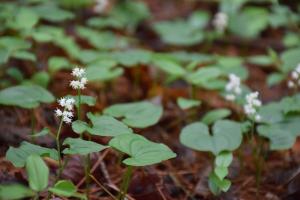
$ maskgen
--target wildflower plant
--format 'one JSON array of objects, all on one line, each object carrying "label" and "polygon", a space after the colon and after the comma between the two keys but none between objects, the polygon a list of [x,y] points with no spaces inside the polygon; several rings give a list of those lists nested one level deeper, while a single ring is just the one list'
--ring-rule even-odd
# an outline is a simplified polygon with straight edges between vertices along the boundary
[{"label": "wildflower plant", "polygon": [[261,120],[261,116],[258,113],[258,109],[262,104],[260,100],[258,98],[259,94],[256,90],[256,92],[254,92],[247,94],[245,98],[246,102],[244,106],[243,107],[245,113],[248,117],[250,120],[258,122]]},{"label": "wildflower plant", "polygon": [[241,95],[242,91],[241,86],[241,81],[240,77],[239,77],[234,74],[229,74],[228,77],[229,81],[226,85],[225,88],[226,92],[225,99],[231,101],[235,101],[237,98],[237,96]]},{"label": "wildflower plant", "polygon": [[295,69],[291,72],[291,78],[288,82],[287,84],[289,88],[294,89],[298,90],[297,89],[299,88],[300,84],[300,62]]},{"label": "wildflower plant", "polygon": [[212,24],[213,22],[213,25],[218,32],[223,33],[227,27],[228,25],[228,15],[226,13],[222,12],[219,12],[215,14],[214,18]]}]

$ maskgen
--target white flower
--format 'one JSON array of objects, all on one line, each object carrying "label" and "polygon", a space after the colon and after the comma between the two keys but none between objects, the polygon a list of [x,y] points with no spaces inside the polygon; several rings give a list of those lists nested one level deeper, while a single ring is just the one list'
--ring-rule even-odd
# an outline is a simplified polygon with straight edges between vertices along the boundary
[{"label": "white flower", "polygon": [[225,97],[227,100],[233,101],[235,100],[237,95],[240,95],[242,91],[240,85],[241,85],[241,81],[239,77],[234,74],[229,74],[228,78],[229,80],[230,81],[226,84],[225,89],[228,93]]},{"label": "white flower", "polygon": [[63,112],[61,110],[57,108],[55,111],[55,115],[58,117],[62,116],[63,114]]},{"label": "white flower", "polygon": [[296,68],[292,71],[290,75],[291,77],[291,78],[288,82],[287,84],[288,88],[293,88],[297,87],[298,84],[300,87],[300,63],[299,63]]},{"label": "white flower", "polygon": [[83,77],[85,73],[85,69],[76,67],[76,69],[75,67],[72,71],[72,75],[75,77],[79,78]]},{"label": "white flower", "polygon": [[214,18],[212,24],[213,22],[213,26],[218,30],[216,31],[223,32],[225,30],[228,24],[228,18],[227,14],[222,12],[217,12],[219,13],[215,14]]},{"label": "white flower", "polygon": [[75,104],[75,100],[72,98],[62,98],[58,100],[59,105],[64,108],[63,111],[57,108],[55,111],[55,115],[58,117],[62,117],[62,120],[66,123],[71,123],[72,121],[73,116],[73,112],[72,112],[74,104]]},{"label": "white flower", "polygon": [[262,104],[260,100],[258,99],[259,93],[257,92],[254,92],[247,94],[245,98],[246,100],[246,104],[244,106],[244,111],[246,115],[250,118],[254,119],[255,121],[259,121],[261,120],[261,116],[257,114],[257,108],[261,106]]},{"label": "white flower", "polygon": [[295,83],[294,82],[290,80],[289,82],[288,80],[288,87],[290,88],[294,88],[295,87]]},{"label": "white flower", "polygon": [[82,68],[74,68],[72,72],[72,75],[78,80],[73,80],[70,82],[70,86],[74,89],[85,89],[85,85],[87,84],[87,79],[88,78],[84,77],[85,73],[85,70]]}]

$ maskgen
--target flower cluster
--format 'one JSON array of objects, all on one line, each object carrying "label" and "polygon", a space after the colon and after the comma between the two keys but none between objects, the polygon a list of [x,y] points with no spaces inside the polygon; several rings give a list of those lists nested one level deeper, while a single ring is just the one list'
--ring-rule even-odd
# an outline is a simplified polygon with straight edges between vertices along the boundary
[{"label": "flower cluster", "polygon": [[75,100],[72,98],[62,98],[58,100],[59,105],[65,109],[61,110],[58,107],[55,111],[55,115],[58,117],[62,117],[62,120],[66,123],[70,123],[72,122],[73,112],[72,112],[74,104],[75,104]]},{"label": "flower cluster", "polygon": [[300,86],[300,63],[299,63],[296,68],[292,71],[291,75],[291,79],[293,80],[289,80],[288,83],[288,87],[291,88],[298,88],[296,87]]},{"label": "flower cluster", "polygon": [[237,95],[240,95],[242,91],[241,86],[241,81],[239,77],[234,74],[229,74],[228,79],[229,77],[229,81],[225,87],[225,89],[227,93],[225,97],[226,99],[230,101],[234,101],[235,100]]},{"label": "flower cluster", "polygon": [[213,22],[213,26],[217,29],[217,31],[221,32],[225,32],[224,31],[226,28],[228,24],[228,18],[227,14],[222,12],[217,12],[219,13],[215,14],[214,18],[212,24]]},{"label": "flower cluster", "polygon": [[77,80],[73,80],[70,82],[70,86],[74,89],[84,89],[87,82],[87,78],[85,76],[84,78],[85,72],[86,71],[82,68],[79,68],[77,67],[73,69],[72,74]]},{"label": "flower cluster", "polygon": [[257,108],[261,106],[262,104],[260,100],[258,98],[259,93],[257,92],[252,92],[254,93],[247,94],[246,97],[246,104],[244,106],[244,111],[250,119],[251,118],[255,120],[255,121],[259,121],[261,120],[261,116],[258,114],[257,113]]}]

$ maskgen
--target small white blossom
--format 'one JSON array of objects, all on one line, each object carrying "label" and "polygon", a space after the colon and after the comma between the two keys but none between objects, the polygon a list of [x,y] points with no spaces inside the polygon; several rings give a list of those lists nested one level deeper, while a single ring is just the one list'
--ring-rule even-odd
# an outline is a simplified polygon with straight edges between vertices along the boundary
[{"label": "small white blossom", "polygon": [[78,80],[73,80],[70,82],[70,86],[74,89],[85,89],[85,85],[87,84],[87,79],[88,78],[84,77],[85,73],[85,70],[82,68],[74,68],[72,72],[72,75]]},{"label": "small white blossom", "polygon": [[72,75],[79,78],[83,77],[85,74],[85,70],[83,68],[79,68],[77,67],[72,70]]},{"label": "small white blossom", "polygon": [[258,113],[257,115],[257,110],[262,104],[260,100],[258,98],[259,94],[258,92],[254,92],[246,95],[245,100],[246,98],[246,104],[244,106],[244,111],[246,115],[250,118],[254,119],[256,121],[260,121],[261,119],[261,117]]},{"label": "small white blossom", "polygon": [[72,112],[74,104],[75,104],[75,100],[72,98],[62,98],[58,100],[59,105],[62,107],[63,107],[63,111],[58,108],[55,111],[55,115],[58,117],[62,117],[62,120],[66,123],[71,123],[73,116],[73,112]]},{"label": "small white blossom", "polygon": [[300,62],[295,69],[291,72],[291,80],[289,80],[287,84],[288,88],[298,88],[296,87],[300,86]]},{"label": "small white blossom", "polygon": [[230,81],[226,84],[225,89],[228,94],[224,97],[228,100],[233,101],[235,100],[237,95],[240,95],[242,91],[241,86],[241,81],[239,77],[234,74],[229,74],[228,78],[229,80]]},{"label": "small white blossom", "polygon": [[213,22],[213,26],[217,29],[217,31],[221,32],[225,32],[224,31],[226,28],[228,24],[228,18],[227,14],[222,12],[217,12],[219,13],[215,14],[214,18],[212,24]]}]

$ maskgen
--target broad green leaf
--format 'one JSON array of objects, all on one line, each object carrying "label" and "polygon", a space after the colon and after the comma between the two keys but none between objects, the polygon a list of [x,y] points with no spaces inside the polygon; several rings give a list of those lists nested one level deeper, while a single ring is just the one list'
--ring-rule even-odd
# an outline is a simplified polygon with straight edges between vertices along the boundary
[{"label": "broad green leaf", "polygon": [[6,74],[13,78],[19,82],[23,81],[24,80],[24,76],[20,69],[19,69],[15,67],[11,67],[7,69]]},{"label": "broad green leaf", "polygon": [[161,117],[163,113],[163,110],[161,106],[158,106],[146,101],[141,102],[125,103],[113,105],[109,107],[104,110],[104,114],[105,114],[118,118],[123,118],[122,121],[129,126],[137,128],[143,128],[148,127],[157,123]]},{"label": "broad green leaf", "polygon": [[223,151],[232,151],[238,148],[241,143],[242,139],[242,133],[240,124],[236,122],[227,120],[219,120],[213,125],[211,134],[210,135],[208,127],[205,123],[198,122],[191,124],[183,128],[180,134],[180,142],[186,146],[199,151],[206,151],[211,152],[216,155]]},{"label": "broad green leaf", "polygon": [[88,141],[78,138],[68,138],[64,140],[63,145],[69,145],[69,148],[65,148],[63,152],[65,154],[72,154],[86,155],[90,153],[99,152],[108,147],[94,142],[92,141]]},{"label": "broad green leaf", "polygon": [[0,185],[0,199],[7,200],[13,200],[22,199],[35,196],[35,192],[33,191],[29,188],[19,184],[12,184],[10,185]]},{"label": "broad green leaf", "polygon": [[31,47],[31,43],[27,41],[20,38],[16,37],[5,36],[0,38],[0,48],[2,47],[7,49],[9,53],[14,52],[18,50],[25,50],[30,48]]},{"label": "broad green leaf", "polygon": [[28,177],[30,188],[37,192],[42,191],[48,186],[49,170],[48,166],[45,163],[39,155],[33,154],[26,159],[26,170]]},{"label": "broad green leaf", "polygon": [[49,188],[49,191],[54,194],[63,197],[78,197],[76,198],[87,200],[87,197],[83,194],[77,193],[77,189],[76,187],[71,181],[67,180],[59,180],[54,186]]},{"label": "broad green leaf", "polygon": [[226,179],[220,180],[217,175],[213,172],[209,175],[209,186],[210,190],[214,193],[212,194],[218,195],[222,192],[220,191],[226,192],[228,191],[231,185],[231,183],[230,181]]},{"label": "broad green leaf", "polygon": [[214,172],[217,177],[221,180],[223,180],[228,174],[228,167],[218,166],[217,165],[214,169]]},{"label": "broad green leaf", "polygon": [[29,143],[25,141],[21,143],[20,147],[16,148],[14,147],[10,147],[6,153],[6,159],[10,161],[16,167],[23,167],[25,164],[26,160],[29,156],[33,154],[37,154],[41,156],[44,156],[49,157],[55,160],[58,160],[58,153],[55,149],[51,149],[43,147]]},{"label": "broad green leaf", "polygon": [[115,66],[109,67],[111,66],[105,67],[107,66],[101,66],[101,64],[99,65],[92,65],[87,67],[86,70],[86,76],[89,81],[107,81],[112,80],[122,75],[124,71],[122,68],[118,67],[113,67]]},{"label": "broad green leaf", "polygon": [[176,154],[164,144],[151,142],[142,136],[135,134],[127,134],[121,135],[115,137],[109,142],[109,146],[110,146],[120,151],[129,155],[130,157],[122,161],[127,165],[136,166],[143,166],[150,165],[162,162],[162,161],[176,157]]},{"label": "broad green leaf", "polygon": [[66,58],[62,57],[57,57],[55,56],[48,59],[48,69],[50,73],[56,73],[54,72],[58,71],[62,69],[70,69],[72,68],[70,63]]},{"label": "broad green leaf", "polygon": [[224,151],[226,152],[222,152],[216,156],[215,161],[215,165],[218,166],[225,167],[229,167],[229,166],[231,163],[233,159],[233,157],[232,152],[228,152]]},{"label": "broad green leaf", "polygon": [[228,109],[216,109],[211,111],[210,111],[203,116],[201,120],[204,123],[208,125],[212,124],[213,123],[218,120],[225,118],[231,115],[231,111]]},{"label": "broad green leaf", "polygon": [[223,74],[224,74],[227,76],[230,74],[234,74],[241,78],[242,80],[246,80],[248,76],[248,72],[246,66],[243,65],[243,59],[239,57],[231,57],[225,56],[227,57],[218,56],[217,58],[217,62],[216,64],[217,68],[221,70]]},{"label": "broad green leaf", "polygon": [[165,57],[159,56],[155,56],[153,59],[153,64],[160,69],[167,73],[171,75],[177,76],[181,76],[185,74],[185,70],[176,62]]},{"label": "broad green leaf", "polygon": [[38,22],[39,18],[37,14],[31,9],[23,7],[23,8],[20,9],[17,14],[16,17],[14,26],[18,29],[30,29],[34,27]]},{"label": "broad green leaf", "polygon": [[264,105],[260,108],[258,112],[261,117],[261,118],[260,122],[269,124],[281,122],[284,118],[283,111],[282,112],[282,107],[277,103],[271,103]]},{"label": "broad green leaf", "polygon": [[300,111],[300,95],[294,95],[296,96],[287,97],[283,98],[280,102],[280,107],[281,107],[283,112],[285,113],[283,114],[294,113],[299,113]]},{"label": "broad green leaf", "polygon": [[88,130],[89,126],[86,122],[79,120],[75,120],[77,121],[72,122],[72,130],[77,133],[80,134],[81,134],[86,131]]},{"label": "broad green leaf", "polygon": [[263,67],[273,65],[274,63],[273,59],[269,56],[265,55],[258,55],[254,56],[251,56],[247,58],[247,61],[252,64],[258,65]]},{"label": "broad green leaf", "polygon": [[113,137],[124,134],[129,134],[133,133],[132,128],[131,130],[128,126],[121,122],[110,116],[100,115],[94,115],[90,113],[89,112],[88,117],[91,120],[93,127],[88,129],[88,132],[94,135],[104,136],[108,136]]},{"label": "broad green leaf", "polygon": [[38,72],[34,74],[31,78],[31,80],[34,84],[39,85],[45,88],[47,88],[48,85],[50,81],[50,77],[48,73],[44,71],[40,71],[42,72]]},{"label": "broad green leaf", "polygon": [[259,36],[260,32],[266,28],[268,24],[268,14],[267,10],[262,8],[256,7],[247,7],[240,12],[235,14],[230,17],[229,22],[229,28],[231,32],[245,38],[254,38],[258,36]]},{"label": "broad green leaf", "polygon": [[268,75],[267,80],[267,84],[270,88],[271,87],[275,85],[278,84],[283,81],[286,77],[286,75],[281,73],[279,73],[273,72],[275,73],[270,73],[272,74]]},{"label": "broad green leaf", "polygon": [[67,20],[74,18],[74,14],[68,11],[62,9],[57,6],[53,3],[51,2],[49,3],[45,2],[44,4],[40,4],[34,7],[34,9],[38,16],[43,19],[53,22],[59,22]]},{"label": "broad green leaf", "polygon": [[279,127],[278,127],[271,125],[262,125],[257,127],[258,134],[264,137],[269,139],[270,143],[270,149],[273,150],[282,150],[291,148],[294,144],[296,140],[296,137],[287,129],[282,129]]},{"label": "broad green leaf", "polygon": [[12,53],[11,56],[12,57],[18,59],[32,61],[32,62],[36,61],[36,57],[35,54],[32,53],[28,51],[20,50],[22,51],[17,51]]},{"label": "broad green leaf", "polygon": [[300,48],[298,47],[296,48],[294,48],[286,50],[282,53],[280,55],[280,60],[282,61],[281,70],[286,73],[287,73],[292,70],[295,69],[300,62]]},{"label": "broad green leaf", "polygon": [[180,97],[177,100],[177,102],[178,106],[182,109],[188,109],[190,108],[199,106],[201,103],[201,101],[200,100],[188,99]]},{"label": "broad green leaf", "polygon": [[18,106],[20,107],[29,109],[38,107],[41,103],[50,103],[54,101],[54,98],[52,94],[43,88],[39,86],[33,85],[22,85],[18,86],[14,86],[0,91],[0,104],[8,105],[13,106]]}]

